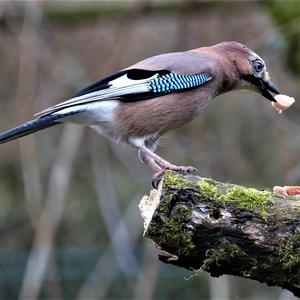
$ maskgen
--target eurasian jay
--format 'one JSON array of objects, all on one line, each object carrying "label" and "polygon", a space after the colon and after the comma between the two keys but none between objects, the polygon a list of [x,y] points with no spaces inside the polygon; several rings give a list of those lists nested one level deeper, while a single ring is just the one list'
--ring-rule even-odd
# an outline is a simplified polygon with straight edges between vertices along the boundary
[{"label": "eurasian jay", "polygon": [[155,187],[166,169],[190,173],[196,169],[192,167],[178,166],[170,163],[154,153],[159,138],[168,131],[194,119],[203,108],[219,95],[234,90],[251,90],[259,93],[271,101],[277,102],[271,93],[279,94],[278,88],[270,81],[264,61],[253,51],[242,44],[235,42],[223,42],[212,46],[199,48],[188,51],[162,54],[148,58],[110,76],[100,80],[80,91],[68,100],[55,105],[36,114],[37,118],[22,125],[0,134],[0,143],[4,143],[49,127],[66,122],[70,122],[85,125],[95,129],[100,133],[110,138],[116,142],[123,142],[132,146],[137,149],[140,160],[154,171],[153,183]]}]

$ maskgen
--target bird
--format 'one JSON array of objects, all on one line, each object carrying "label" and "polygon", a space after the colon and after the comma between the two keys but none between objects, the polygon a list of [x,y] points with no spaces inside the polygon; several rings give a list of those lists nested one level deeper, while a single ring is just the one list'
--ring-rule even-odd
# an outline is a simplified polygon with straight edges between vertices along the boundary
[{"label": "bird", "polygon": [[202,47],[186,51],[165,53],[147,58],[96,82],[86,87],[67,100],[45,109],[35,115],[35,119],[0,134],[0,144],[28,135],[46,128],[69,122],[79,124],[93,128],[99,133],[118,143],[128,144],[137,150],[139,159],[153,171],[152,184],[156,189],[166,170],[171,170],[183,173],[191,173],[198,170],[191,166],[180,166],[170,163],[155,153],[160,137],[167,132],[191,121],[215,98],[221,94],[236,90],[248,90],[258,93],[272,102],[277,102],[272,93],[276,95],[280,93],[277,87],[272,83],[264,61],[259,55],[245,45],[234,41],[226,41],[210,46]]}]

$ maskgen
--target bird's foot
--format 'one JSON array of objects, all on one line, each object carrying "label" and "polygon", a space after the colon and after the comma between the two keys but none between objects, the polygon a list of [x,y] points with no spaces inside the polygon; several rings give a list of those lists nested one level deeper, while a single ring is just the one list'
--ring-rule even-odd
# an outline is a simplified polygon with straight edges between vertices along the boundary
[{"label": "bird's foot", "polygon": [[171,166],[167,166],[158,172],[154,174],[154,175],[152,178],[152,184],[153,188],[158,189],[159,184],[164,174],[167,170],[171,170],[177,172],[185,174],[190,174],[198,171],[199,170],[194,167],[190,166],[181,166],[169,165]]},{"label": "bird's foot", "polygon": [[154,174],[154,176],[152,178],[152,186],[154,189],[158,189],[159,184],[164,174],[167,169],[162,169],[162,170]]},{"label": "bird's foot", "polygon": [[172,170],[180,173],[187,174],[192,174],[190,173],[198,172],[198,169],[192,166],[174,166],[172,167],[167,169]]}]

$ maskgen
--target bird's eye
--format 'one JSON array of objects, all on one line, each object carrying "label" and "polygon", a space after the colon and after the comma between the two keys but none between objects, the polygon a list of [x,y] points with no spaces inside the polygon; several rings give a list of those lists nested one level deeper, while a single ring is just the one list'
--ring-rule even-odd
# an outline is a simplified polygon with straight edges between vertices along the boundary
[{"label": "bird's eye", "polygon": [[259,73],[264,69],[264,64],[260,61],[257,60],[253,62],[253,67],[256,72]]}]

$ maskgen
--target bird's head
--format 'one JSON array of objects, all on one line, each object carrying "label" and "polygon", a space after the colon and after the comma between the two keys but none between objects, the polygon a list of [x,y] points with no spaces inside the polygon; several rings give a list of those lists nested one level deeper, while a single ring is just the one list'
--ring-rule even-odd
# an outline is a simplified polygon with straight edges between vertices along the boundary
[{"label": "bird's head", "polygon": [[270,77],[267,71],[265,63],[261,57],[253,51],[244,45],[236,42],[224,42],[213,46],[218,54],[219,58],[223,57],[224,67],[226,76],[225,81],[227,80],[231,82],[231,89],[251,90],[259,93],[272,102],[277,102],[271,93],[278,94],[280,93],[277,87],[271,82]]}]

